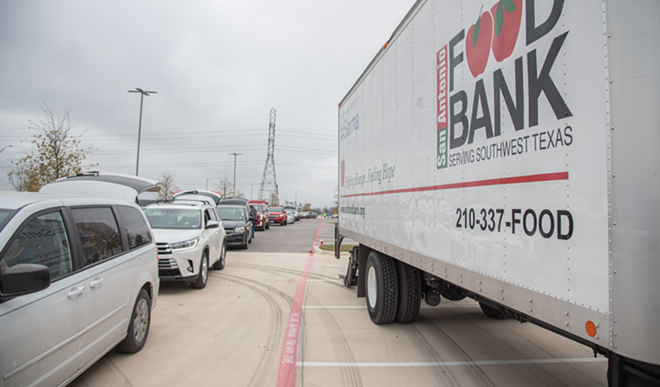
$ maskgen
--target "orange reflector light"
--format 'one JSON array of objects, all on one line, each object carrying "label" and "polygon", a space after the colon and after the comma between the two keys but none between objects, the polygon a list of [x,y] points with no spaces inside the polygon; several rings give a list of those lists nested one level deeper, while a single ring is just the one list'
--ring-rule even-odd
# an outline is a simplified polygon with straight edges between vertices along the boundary
[{"label": "orange reflector light", "polygon": [[383,47],[383,49],[386,49],[388,46],[388,42],[386,42]]},{"label": "orange reflector light", "polygon": [[597,327],[595,323],[591,321],[587,321],[585,327],[587,334],[591,337],[595,337],[597,334]]}]

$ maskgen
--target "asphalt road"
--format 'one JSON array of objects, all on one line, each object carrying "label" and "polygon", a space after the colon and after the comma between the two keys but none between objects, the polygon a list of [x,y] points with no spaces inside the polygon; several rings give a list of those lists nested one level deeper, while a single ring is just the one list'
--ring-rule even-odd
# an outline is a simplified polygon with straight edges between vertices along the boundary
[{"label": "asphalt road", "polygon": [[510,320],[492,320],[485,316],[475,302],[468,300],[453,302],[443,300],[439,306],[433,308],[423,305],[420,315],[412,324],[374,325],[369,318],[364,300],[356,297],[355,289],[345,288],[337,276],[345,271],[347,256],[337,260],[332,254],[315,249],[310,253],[315,236],[332,240],[334,225],[323,220],[311,220],[259,232],[248,250],[230,250],[225,270],[211,272],[208,287],[199,291],[182,284],[162,283],[147,343],[140,353],[127,355],[113,350],[73,382],[71,386],[310,386],[504,386],[605,386],[607,363],[603,357],[595,358],[588,348],[532,325]]},{"label": "asphalt road", "polygon": [[[304,253],[309,253],[314,241],[316,230],[323,221],[322,219],[302,219],[294,223],[284,226],[271,224],[269,229],[265,231],[255,231],[255,236],[248,248],[248,252],[281,252]],[[328,225],[324,226],[321,238],[325,237],[326,229],[330,229],[330,234],[327,236],[334,239],[334,223],[330,223],[331,219],[327,219]]]}]

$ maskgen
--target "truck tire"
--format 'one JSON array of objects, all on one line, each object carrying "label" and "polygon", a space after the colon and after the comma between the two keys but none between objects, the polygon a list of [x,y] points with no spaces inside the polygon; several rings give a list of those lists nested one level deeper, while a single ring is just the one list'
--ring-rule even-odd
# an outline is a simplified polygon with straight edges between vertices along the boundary
[{"label": "truck tire", "polygon": [[504,319],[508,318],[508,314],[505,312],[501,311],[498,309],[487,305],[481,302],[479,302],[480,308],[481,308],[483,313],[490,318],[495,319]]},{"label": "truck tire", "polygon": [[367,258],[366,269],[366,295],[367,307],[371,320],[376,324],[387,324],[393,322],[397,313],[397,302],[398,294],[396,269],[392,258],[372,251]]},{"label": "truck tire", "polygon": [[401,261],[396,261],[396,265],[398,280],[398,304],[397,313],[394,320],[399,323],[410,323],[415,320],[419,313],[421,305],[421,287],[419,270]]}]

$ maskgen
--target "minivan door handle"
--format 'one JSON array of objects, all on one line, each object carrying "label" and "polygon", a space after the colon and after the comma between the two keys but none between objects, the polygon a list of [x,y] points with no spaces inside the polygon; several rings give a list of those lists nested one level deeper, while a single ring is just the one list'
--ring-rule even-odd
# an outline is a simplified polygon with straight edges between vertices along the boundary
[{"label": "minivan door handle", "polygon": [[82,294],[85,288],[83,287],[75,287],[77,288],[72,288],[68,294],[67,292],[67,296],[69,299],[73,299],[75,298],[79,295]]},{"label": "minivan door handle", "polygon": [[93,281],[89,283],[90,288],[94,289],[95,288],[99,287],[103,282],[103,278],[98,277],[93,280]]}]

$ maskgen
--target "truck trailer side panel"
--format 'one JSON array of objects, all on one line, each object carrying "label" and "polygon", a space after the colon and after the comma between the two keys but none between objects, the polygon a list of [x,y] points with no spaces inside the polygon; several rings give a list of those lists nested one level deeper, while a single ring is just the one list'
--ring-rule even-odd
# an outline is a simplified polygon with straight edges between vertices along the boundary
[{"label": "truck trailer side panel", "polygon": [[652,0],[627,3],[597,0],[573,1],[515,0],[489,3],[419,0],[344,99],[339,108],[339,234],[409,264],[476,295],[517,311],[591,345],[643,362],[660,365],[660,287],[656,278],[660,273],[660,190],[659,161],[660,81],[660,4]]}]

